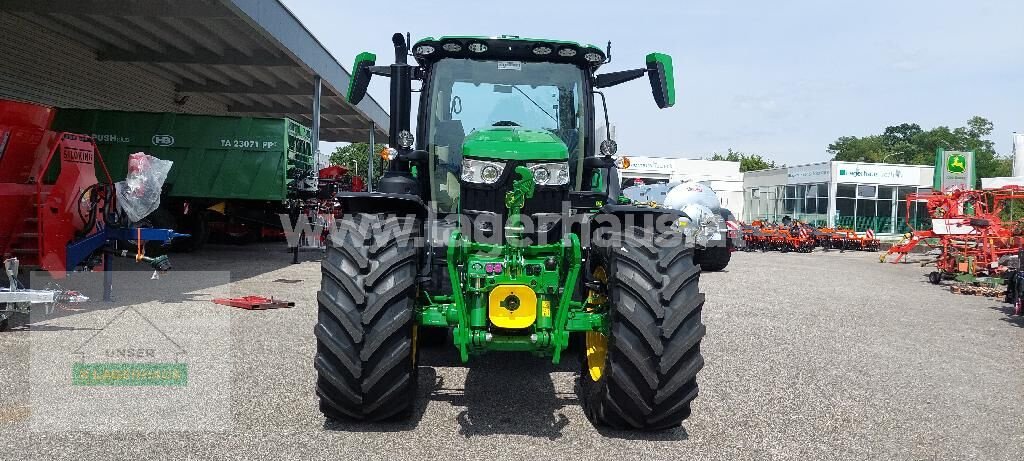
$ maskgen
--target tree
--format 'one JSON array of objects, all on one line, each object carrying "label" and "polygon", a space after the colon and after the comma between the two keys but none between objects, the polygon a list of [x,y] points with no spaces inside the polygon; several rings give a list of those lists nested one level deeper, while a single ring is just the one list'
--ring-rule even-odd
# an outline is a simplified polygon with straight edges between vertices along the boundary
[{"label": "tree", "polygon": [[984,138],[992,134],[993,123],[981,116],[974,116],[967,121],[965,126],[952,129],[946,126],[939,126],[926,131],[914,123],[907,123],[886,127],[883,134],[862,137],[844,136],[829,145],[827,150],[833,160],[877,163],[884,162],[929,165],[934,163],[936,149],[963,151],[973,151],[975,155],[975,165],[978,178],[1011,175],[1011,161],[1009,157],[1000,155],[995,151],[993,141]]},{"label": "tree", "polygon": [[[353,143],[342,147],[338,147],[330,156],[330,163],[333,165],[339,165],[350,169],[354,174],[363,178],[367,178],[369,153],[368,143]],[[374,174],[373,183],[377,183],[384,171],[383,160],[378,153],[386,146],[383,144],[377,144],[374,150]]]},{"label": "tree", "polygon": [[828,146],[827,152],[833,157],[833,160],[856,162],[881,162],[886,154],[885,145],[881,136],[874,135],[865,137],[847,136],[841,137],[836,141]]},{"label": "tree", "polygon": [[757,154],[749,154],[733,151],[730,147],[726,154],[714,153],[708,160],[727,161],[740,162],[740,172],[754,171],[775,168],[782,165],[777,165],[775,161],[768,160]]},{"label": "tree", "polygon": [[915,137],[919,136],[923,131],[919,125],[915,123],[904,123],[899,125],[887,127],[881,137],[885,159],[884,161],[894,163],[909,162],[913,159],[920,156],[921,152],[919,148],[915,143]]}]

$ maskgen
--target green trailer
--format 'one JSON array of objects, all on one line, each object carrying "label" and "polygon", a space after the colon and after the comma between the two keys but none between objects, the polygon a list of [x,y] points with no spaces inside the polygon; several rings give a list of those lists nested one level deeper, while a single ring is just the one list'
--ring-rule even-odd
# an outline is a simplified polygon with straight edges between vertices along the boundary
[{"label": "green trailer", "polygon": [[[204,242],[209,226],[225,229],[235,237],[250,238],[264,225],[279,225],[277,213],[283,213],[294,182],[315,169],[309,128],[287,118],[265,118],[70,109],[60,109],[53,124],[55,130],[89,134],[95,138],[104,161],[114,181],[124,180],[129,155],[138,151],[175,162],[166,181],[162,206],[151,218],[163,224],[190,231],[201,237],[192,244]],[[98,166],[97,177],[105,179],[105,172]]]}]

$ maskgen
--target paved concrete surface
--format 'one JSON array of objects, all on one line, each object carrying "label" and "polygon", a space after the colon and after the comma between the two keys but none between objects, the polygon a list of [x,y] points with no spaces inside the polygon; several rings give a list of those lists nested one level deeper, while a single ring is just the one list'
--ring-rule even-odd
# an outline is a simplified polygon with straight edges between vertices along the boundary
[{"label": "paved concrete surface", "polygon": [[[34,415],[33,398],[49,398],[41,383],[31,383],[32,343],[84,337],[106,324],[126,306],[91,306],[90,310],[36,316],[31,323],[0,334],[0,459],[104,458],[437,459],[534,459],[561,456],[570,459],[1024,459],[1024,320],[1008,316],[1008,306],[992,299],[952,294],[924,281],[926,270],[914,264],[878,264],[876,254],[854,252],[821,254],[737,253],[727,271],[702,275],[701,284],[708,296],[703,316],[709,331],[702,348],[708,364],[700,376],[701,394],[688,421],[677,430],[653,434],[598,430],[585,419],[573,392],[575,363],[554,367],[540,360],[516,355],[492,355],[463,368],[449,349],[431,350],[423,357],[418,403],[412,421],[395,425],[326,424],[317,409],[312,363],[319,271],[315,253],[302,254],[307,261],[293,266],[281,245],[214,246],[201,255],[173,255],[177,268],[193,270],[231,270],[232,286],[223,286],[216,277],[167,302],[156,288],[175,279],[133,280],[119,292],[141,297],[133,307],[159,321],[175,311],[190,319],[209,315],[228,320],[229,329],[218,336],[232,351],[218,358],[230,371],[228,419],[221,421],[216,402],[195,421],[196,431],[107,432],[58,430],[46,423],[84,415]],[[271,295],[297,302],[293,309],[252,312],[214,305],[208,300],[217,293]],[[124,403],[127,412],[146,401],[137,395]],[[53,399],[69,398],[54,391]]]}]

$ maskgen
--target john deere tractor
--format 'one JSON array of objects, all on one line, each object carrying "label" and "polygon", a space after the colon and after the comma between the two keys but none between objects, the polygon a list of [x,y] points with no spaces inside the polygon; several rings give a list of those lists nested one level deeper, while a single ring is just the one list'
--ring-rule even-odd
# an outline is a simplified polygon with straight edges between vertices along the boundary
[{"label": "john deere tractor", "polygon": [[[691,414],[691,403],[698,394],[697,373],[704,366],[699,346],[706,330],[700,318],[705,296],[698,291],[699,269],[680,229],[689,218],[680,211],[620,204],[614,141],[597,139],[595,101],[603,89],[648,75],[657,107],[672,107],[675,99],[671,57],[651,52],[642,68],[597,74],[610,58],[610,50],[572,42],[503,36],[425,38],[410,46],[402,34],[393,35],[395,63],[377,66],[374,53],[362,53],[356,58],[347,98],[358,104],[373,75],[390,78],[389,146],[380,153],[388,164],[375,192],[342,192],[336,197],[346,215],[332,232],[331,244],[322,265],[315,364],[321,411],[329,418],[372,421],[400,418],[411,413],[416,395],[417,357],[423,343],[441,340],[456,348],[463,363],[485,353],[527,353],[557,364],[571,355],[582,362],[577,390],[587,417],[598,426],[656,431],[677,426]],[[410,129],[412,81],[419,81],[416,133]]]}]

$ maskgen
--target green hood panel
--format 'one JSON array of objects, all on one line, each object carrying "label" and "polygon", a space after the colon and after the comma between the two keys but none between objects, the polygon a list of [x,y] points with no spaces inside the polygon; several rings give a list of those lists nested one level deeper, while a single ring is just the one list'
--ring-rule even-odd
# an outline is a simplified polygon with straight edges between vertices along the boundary
[{"label": "green hood panel", "polygon": [[566,145],[556,136],[548,131],[527,129],[519,127],[496,127],[475,131],[468,135],[463,145],[463,155],[467,157],[507,160],[535,160],[566,161],[568,157],[568,150]]}]

